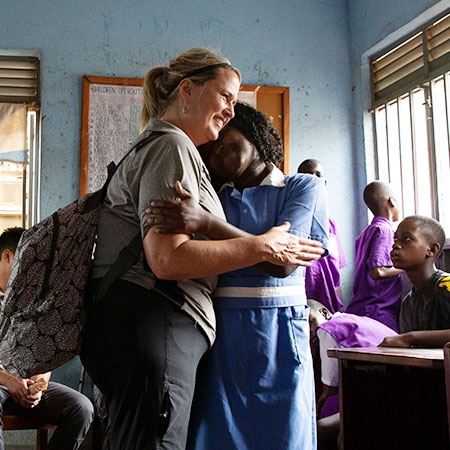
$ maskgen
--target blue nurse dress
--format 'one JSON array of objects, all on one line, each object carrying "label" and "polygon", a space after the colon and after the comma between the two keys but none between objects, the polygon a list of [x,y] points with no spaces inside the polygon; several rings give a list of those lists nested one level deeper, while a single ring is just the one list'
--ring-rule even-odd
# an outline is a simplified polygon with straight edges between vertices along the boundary
[{"label": "blue nurse dress", "polygon": [[[313,367],[309,344],[309,328],[304,281],[305,268],[299,267],[289,276],[283,279],[268,276],[252,268],[237,270],[220,276],[214,300],[217,323],[217,337],[212,349],[203,360],[198,372],[196,393],[194,397],[187,449],[194,450],[310,450],[316,448],[315,408]],[[228,185],[219,194],[228,222],[252,234],[261,234],[273,227],[289,220],[292,234],[318,240],[327,245],[328,216],[325,190],[322,181],[311,175],[284,176],[277,168],[271,166],[271,172],[259,186],[244,189],[242,193]]]}]

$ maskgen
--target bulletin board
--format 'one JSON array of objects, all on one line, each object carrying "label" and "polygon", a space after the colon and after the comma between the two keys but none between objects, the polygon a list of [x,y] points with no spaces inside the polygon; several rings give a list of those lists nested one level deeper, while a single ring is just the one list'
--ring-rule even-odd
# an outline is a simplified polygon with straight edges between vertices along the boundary
[{"label": "bulletin board", "polygon": [[[118,162],[126,152],[139,134],[140,117],[142,108],[143,84],[143,78],[125,78],[92,76],[84,75],[83,82],[80,171],[80,196],[99,189],[106,179],[106,167],[112,161]],[[268,116],[283,140],[284,146],[284,162],[281,168],[287,174],[289,169],[289,87],[241,85],[239,100],[249,103]]]}]

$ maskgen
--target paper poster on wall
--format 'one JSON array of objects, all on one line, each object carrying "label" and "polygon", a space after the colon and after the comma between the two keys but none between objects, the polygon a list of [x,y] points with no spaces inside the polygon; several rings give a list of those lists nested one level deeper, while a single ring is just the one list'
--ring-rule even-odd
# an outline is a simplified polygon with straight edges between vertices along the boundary
[{"label": "paper poster on wall", "polygon": [[[118,162],[125,154],[139,134],[140,117],[142,108],[143,88],[142,90],[143,78],[98,77],[85,75],[83,79],[83,93],[80,168],[80,195],[100,189],[107,177],[107,165],[112,161]],[[285,160],[282,169],[287,173],[289,150],[289,88],[285,87],[242,85],[238,100],[245,101],[266,114],[269,118],[274,117],[272,121],[273,125],[283,139]]]},{"label": "paper poster on wall", "polygon": [[89,88],[88,129],[89,127],[88,146],[87,192],[92,192],[102,186],[106,179],[106,167],[112,161],[118,162],[126,152],[139,134],[139,126],[142,107],[142,87],[134,86],[90,83]]},{"label": "paper poster on wall", "polygon": [[256,91],[240,91],[238,95],[238,99],[239,101],[250,105],[254,107],[255,108],[257,108],[257,98]]}]

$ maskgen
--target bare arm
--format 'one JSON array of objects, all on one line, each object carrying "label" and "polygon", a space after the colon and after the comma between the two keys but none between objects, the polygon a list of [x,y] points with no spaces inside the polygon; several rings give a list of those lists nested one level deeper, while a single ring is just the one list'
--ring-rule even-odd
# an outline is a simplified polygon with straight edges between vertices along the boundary
[{"label": "bare arm", "polygon": [[384,267],[376,267],[371,269],[370,272],[370,276],[374,281],[390,278],[398,275],[404,273],[404,271],[400,269],[396,269],[395,267],[386,267],[382,266]]},{"label": "bare arm", "polygon": [[441,348],[448,342],[450,342],[450,330],[434,330],[414,331],[394,336],[386,337],[379,346],[382,347],[411,347],[434,348]]}]

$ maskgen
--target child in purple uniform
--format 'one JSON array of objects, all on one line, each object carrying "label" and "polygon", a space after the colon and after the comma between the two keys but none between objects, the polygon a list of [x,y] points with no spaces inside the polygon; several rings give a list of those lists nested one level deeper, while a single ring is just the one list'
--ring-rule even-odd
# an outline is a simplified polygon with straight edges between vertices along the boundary
[{"label": "child in purple uniform", "polygon": [[362,316],[367,316],[379,321],[395,331],[399,332],[398,319],[402,294],[401,275],[403,270],[393,267],[390,257],[390,253],[394,239],[394,229],[392,223],[399,220],[400,211],[391,186],[387,182],[375,181],[368,184],[364,190],[364,201],[375,217],[369,225],[356,240],[355,249],[355,259],[356,271],[353,291],[354,295],[345,312]]},{"label": "child in purple uniform", "polygon": [[382,346],[407,347],[442,347],[448,340],[450,325],[450,274],[436,269],[435,263],[445,243],[445,234],[441,225],[434,219],[427,217],[414,215],[408,217],[401,222],[395,234],[395,239],[391,254],[391,258],[395,267],[403,269],[412,283],[413,288],[404,299],[402,303],[400,317],[400,329],[403,334],[393,338],[388,338],[383,341]]},{"label": "child in purple uniform", "polygon": [[321,394],[317,402],[318,426],[318,450],[335,447],[339,431],[339,397],[338,393],[339,375],[338,360],[327,356],[327,348],[376,347],[387,336],[393,336],[398,334],[383,324],[368,317],[338,312],[333,314],[322,304],[314,300],[308,300],[310,311],[309,319],[311,334],[311,346],[313,357],[320,359],[322,387]]},{"label": "child in purple uniform", "polygon": [[[347,267],[347,265],[341,243],[334,221],[330,217],[329,222],[329,245],[328,249],[329,253],[326,257],[313,261],[311,266],[306,268],[305,281],[306,294],[308,299],[314,299],[318,301],[328,308],[332,312],[343,311],[344,307],[340,290],[340,269]],[[307,159],[300,164],[296,173],[308,173],[316,176],[325,182],[325,175],[323,166],[318,160],[312,159]]]}]

